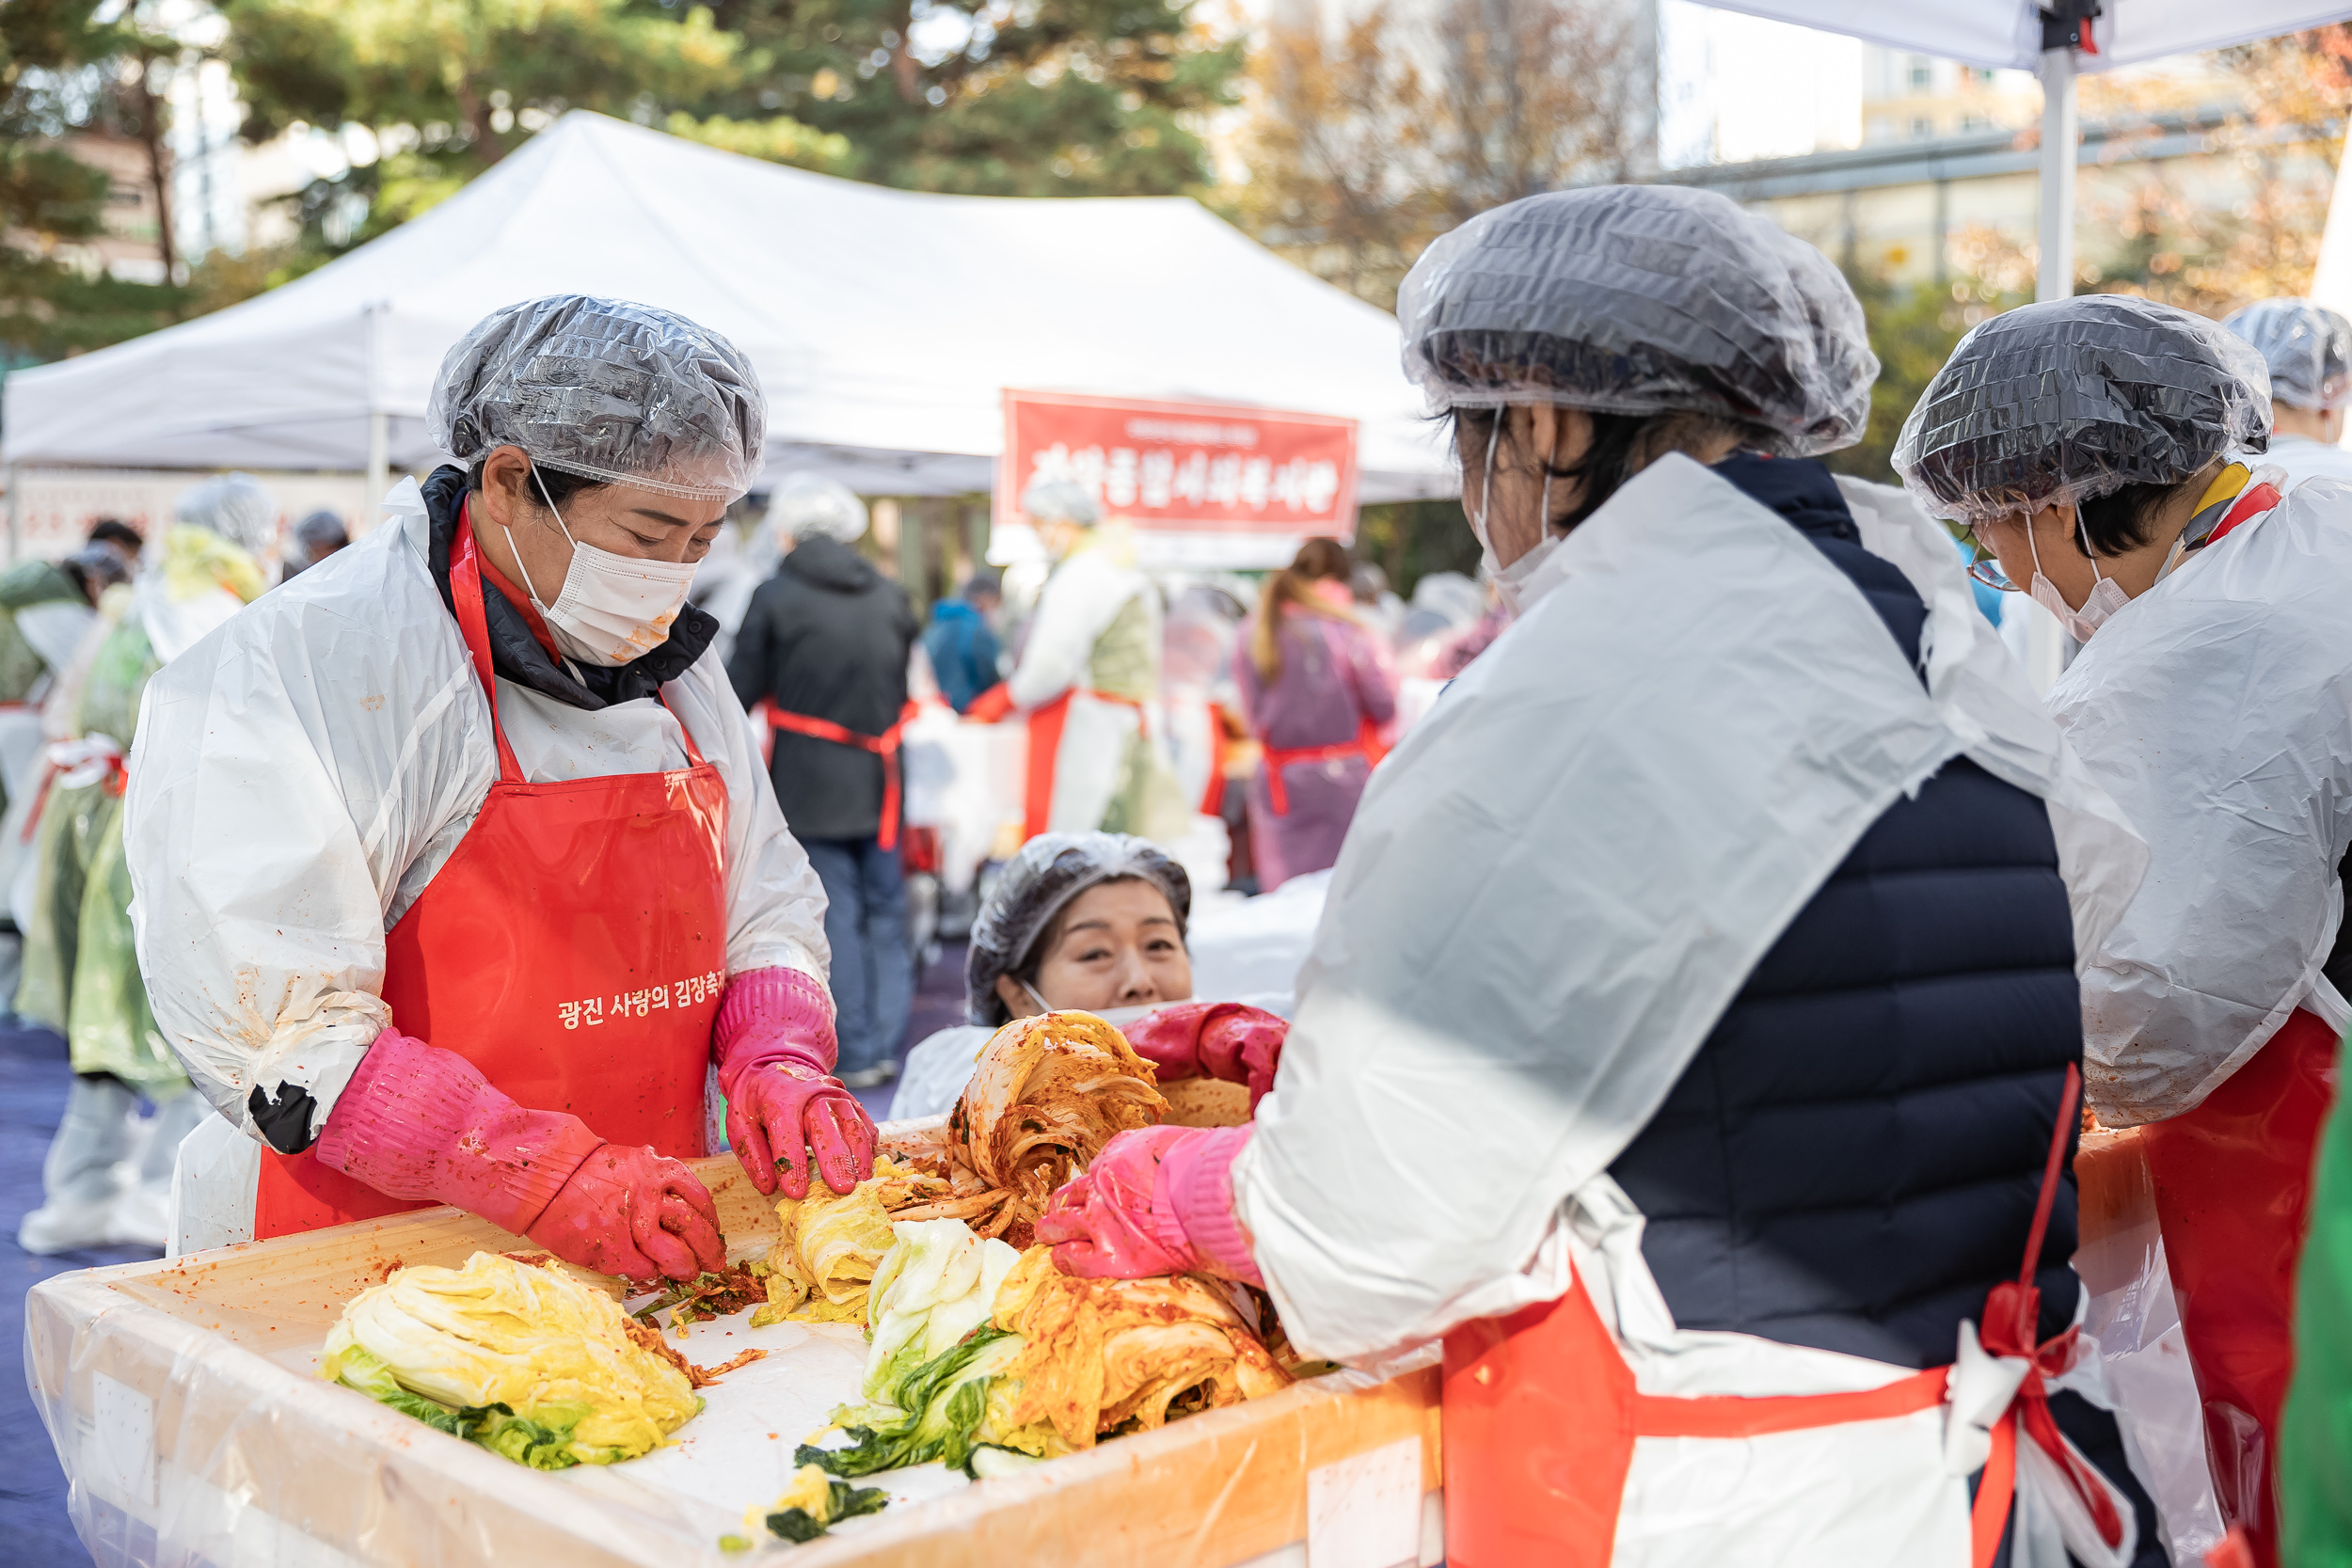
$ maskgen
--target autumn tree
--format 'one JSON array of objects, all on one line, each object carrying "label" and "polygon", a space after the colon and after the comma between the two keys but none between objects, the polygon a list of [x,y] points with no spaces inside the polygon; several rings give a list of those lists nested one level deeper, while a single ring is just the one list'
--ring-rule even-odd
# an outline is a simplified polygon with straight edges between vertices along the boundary
[{"label": "autumn tree", "polygon": [[[0,366],[38,362],[119,341],[172,320],[183,297],[171,282],[174,261],[168,203],[169,168],[161,78],[182,51],[176,40],[144,27],[140,8],[103,4],[101,0],[9,0],[0,6]],[[107,172],[75,156],[71,140],[77,132],[118,135],[142,143],[157,210],[165,279],[154,283],[114,277],[99,263],[91,244],[107,233],[105,212],[113,182]]]},{"label": "autumn tree", "polygon": [[1638,8],[1616,0],[1438,0],[1429,5],[1382,0],[1332,27],[1315,20],[1277,22],[1265,29],[1248,66],[1249,119],[1241,145],[1250,176],[1234,201],[1238,217],[1258,238],[1330,281],[1386,308],[1419,251],[1436,235],[1495,205],[1565,185],[1636,178],[1654,159],[1653,48]]}]

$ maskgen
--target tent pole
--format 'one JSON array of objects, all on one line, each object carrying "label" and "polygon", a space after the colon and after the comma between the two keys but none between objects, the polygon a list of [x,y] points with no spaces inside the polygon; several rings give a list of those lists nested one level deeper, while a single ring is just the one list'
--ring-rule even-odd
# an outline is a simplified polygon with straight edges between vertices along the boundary
[{"label": "tent pole", "polygon": [[383,498],[389,488],[389,415],[381,410],[369,413],[367,465],[363,505],[368,511],[371,524]]},{"label": "tent pole", "polygon": [[[2072,297],[2074,267],[2074,230],[2076,165],[2079,136],[2074,50],[2063,46],[2043,51],[2041,74],[2043,90],[2039,189],[2037,302],[2046,302]],[[2056,618],[2037,606],[2018,602],[2004,609],[2025,617],[2025,668],[2036,692],[2046,693],[2062,673],[2065,662],[2064,634]]]},{"label": "tent pole", "polygon": [[2039,259],[2036,299],[2044,302],[2071,297],[2074,291],[2075,188],[2079,138],[2076,75],[2073,50],[2067,46],[2044,50],[2041,72],[2043,93],[2041,135],[2040,198],[2038,232]]}]

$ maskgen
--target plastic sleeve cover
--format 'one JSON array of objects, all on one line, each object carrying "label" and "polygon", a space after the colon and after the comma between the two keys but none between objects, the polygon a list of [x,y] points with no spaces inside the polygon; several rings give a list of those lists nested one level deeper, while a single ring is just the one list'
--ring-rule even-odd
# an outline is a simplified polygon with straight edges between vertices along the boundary
[{"label": "plastic sleeve cover", "polygon": [[446,355],[425,417],[436,441],[463,467],[508,443],[558,470],[685,498],[731,500],[748,491],[763,462],[767,420],[765,399],[753,365],[725,338],[680,314],[643,304],[573,294],[548,296],[501,308],[476,324]]},{"label": "plastic sleeve cover", "polygon": [[1865,427],[1879,363],[1868,348],[1861,307],[1842,277],[1819,250],[1716,193],[1672,186],[1603,186],[1529,197],[1482,214],[1434,241],[1412,268],[1398,294],[1404,370],[1435,409],[1547,403],[1613,414],[1708,413],[1749,426],[1785,454],[1808,455],[1853,444]]},{"label": "plastic sleeve cover", "polygon": [[2227,451],[2265,451],[2271,424],[2271,383],[2260,353],[2220,325],[2174,308],[2128,295],[2098,294],[2018,308],[1984,322],[1964,336],[1905,420],[1891,463],[1931,515],[1971,523],[2102,497],[2132,483],[2173,484],[2187,480]]}]

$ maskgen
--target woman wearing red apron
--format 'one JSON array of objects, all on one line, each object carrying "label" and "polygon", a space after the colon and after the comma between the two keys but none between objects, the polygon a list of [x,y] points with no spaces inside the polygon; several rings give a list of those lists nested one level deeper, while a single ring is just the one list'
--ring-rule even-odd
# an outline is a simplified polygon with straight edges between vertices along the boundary
[{"label": "woman wearing red apron", "polygon": [[456,463],[394,493],[394,518],[192,649],[151,692],[128,812],[138,940],[160,1028],[225,1119],[259,1144],[258,1161],[209,1157],[183,1202],[264,1238],[443,1202],[465,1207],[578,1264],[639,1280],[690,1276],[724,1260],[710,1196],[682,1162],[715,1147],[706,1100],[724,1095],[728,1141],[761,1192],[806,1193],[811,1170],[843,1192],[871,1169],[872,1124],[837,1082],[819,886],[783,822],[747,721],[707,648],[716,624],[684,603],[696,562],[761,461],[765,405],[750,365],[723,339],[681,316],[626,303],[561,295],[495,312],[449,353],[427,420]]},{"label": "woman wearing red apron", "polygon": [[2084,974],[2089,1101],[2107,1126],[2138,1126],[2205,1425],[2217,1500],[2264,1565],[2277,1561],[2271,1471],[2291,1358],[2293,1290],[2317,1132],[2333,1095],[2336,1047],[2348,1009],[2322,971],[2342,924],[2339,868],[2352,838],[2352,643],[2343,629],[2352,594],[2352,492],[2319,481],[2295,486],[2262,459],[2273,405],[2261,355],[2214,323],[2143,300],[2104,295],[2024,308],[1988,322],[1965,339],[1922,399],[1895,460],[1934,508],[1975,527],[1985,577],[2031,594],[2084,645],[2049,696],[2070,743],[2146,840],[2151,861],[2141,888]]},{"label": "woman wearing red apron", "polygon": [[1515,620],[1373,774],[1341,851],[1275,1082],[1248,1130],[1152,1129],[1115,1139],[1038,1225],[1065,1271],[1094,1275],[1201,1269],[1263,1285],[1300,1350],[1376,1370],[1443,1354],[1445,1557],[1459,1568],[2061,1564],[2153,1568],[2165,1553],[2077,1320],[2073,1090],[2081,1047],[2075,964],[2130,896],[2136,845],[2074,762],[1972,600],[1946,538],[1896,491],[1836,480],[1810,457],[1859,436],[1875,371],[1853,294],[1820,253],[1711,192],[1603,186],[1530,198],[1479,215],[1425,251],[1400,295],[1406,369],[1453,420],[1470,520]]}]

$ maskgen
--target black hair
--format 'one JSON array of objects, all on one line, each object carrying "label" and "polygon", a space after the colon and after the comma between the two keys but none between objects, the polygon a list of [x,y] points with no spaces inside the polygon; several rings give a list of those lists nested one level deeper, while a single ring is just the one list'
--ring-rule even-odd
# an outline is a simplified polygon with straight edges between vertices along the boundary
[{"label": "black hair", "polygon": [[[1543,463],[1543,470],[1552,481],[1576,481],[1581,486],[1579,503],[1565,516],[1545,519],[1550,528],[1565,531],[1582,523],[1637,473],[1668,451],[1687,451],[1728,437],[1741,447],[1772,451],[1772,436],[1762,427],[1747,425],[1718,414],[1678,410],[1646,414],[1588,413],[1593,437],[1580,460],[1565,466]],[[1478,448],[1489,435],[1492,422],[1504,411],[1495,408],[1458,407],[1451,416],[1470,431],[1470,451]]]},{"label": "black hair", "polygon": [[[558,509],[576,495],[604,487],[606,482],[571,473],[533,461],[532,466],[537,480],[525,488],[535,503],[552,502]],[[472,465],[468,474],[468,489],[478,494],[483,490],[485,467],[489,454],[485,454]],[[539,493],[543,484],[546,494],[543,499]]]},{"label": "black hair", "polygon": [[2209,483],[2201,473],[2181,483],[2132,483],[2104,496],[2079,502],[2076,509],[2080,525],[2074,544],[2080,552],[2087,537],[2092,554],[2108,558],[2150,544],[2151,524],[2155,514],[2182,489]]},{"label": "black hair", "polygon": [[143,549],[144,541],[139,533],[117,518],[105,517],[98,520],[89,531],[86,542],[91,544],[118,545],[135,555]]}]

